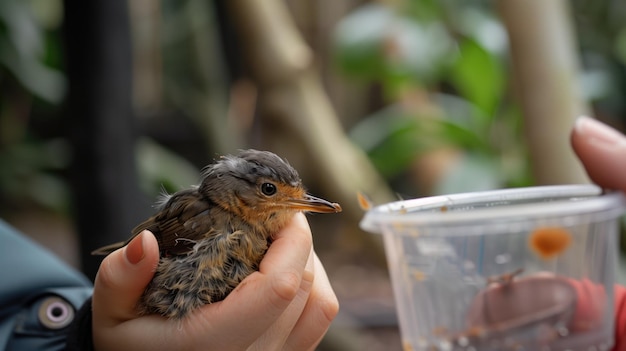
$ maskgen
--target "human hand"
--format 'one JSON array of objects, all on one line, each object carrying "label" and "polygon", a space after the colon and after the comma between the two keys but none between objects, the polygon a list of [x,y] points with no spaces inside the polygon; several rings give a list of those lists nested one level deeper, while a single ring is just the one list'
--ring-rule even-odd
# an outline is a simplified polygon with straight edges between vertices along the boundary
[{"label": "human hand", "polygon": [[626,136],[608,126],[588,117],[579,117],[571,134],[571,142],[574,150],[582,162],[590,178],[597,184],[605,188],[619,190],[626,193]]},{"label": "human hand", "polygon": [[[606,188],[619,190],[626,193],[626,136],[604,124],[587,117],[581,117],[577,121],[571,135],[571,142],[574,150],[582,162],[590,178],[599,185]],[[615,344],[612,351],[626,351],[626,339],[622,336],[626,335],[626,288],[617,284],[613,291],[615,302]],[[604,295],[596,293],[590,294],[588,289],[580,289],[586,286],[590,286],[590,284],[581,283],[576,285],[578,299],[577,311],[589,311],[588,306],[597,305],[598,297]],[[577,321],[588,321],[590,316],[583,313]]]},{"label": "human hand", "polygon": [[258,271],[245,278],[236,289],[229,294],[225,300],[203,306],[179,322],[156,315],[138,316],[135,307],[143,291],[152,277],[159,258],[158,243],[148,230],[140,234],[125,247],[114,252],[104,259],[96,278],[93,297],[93,338],[95,350],[179,350],[312,350],[321,340],[338,310],[338,303],[322,265],[312,248],[311,232],[303,214],[298,214],[285,228],[278,233],[261,263]]}]

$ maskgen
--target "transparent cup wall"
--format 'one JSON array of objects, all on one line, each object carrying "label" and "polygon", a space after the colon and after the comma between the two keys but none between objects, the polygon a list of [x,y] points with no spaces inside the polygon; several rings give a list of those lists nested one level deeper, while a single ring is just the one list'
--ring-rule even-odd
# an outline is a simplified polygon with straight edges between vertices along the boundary
[{"label": "transparent cup wall", "polygon": [[[592,224],[572,226],[565,229],[572,235],[572,245],[561,254],[552,259],[545,259],[536,254],[528,243],[532,228],[509,231],[485,235],[478,234],[459,237],[440,237],[433,231],[420,237],[408,230],[398,236],[398,228],[390,229],[394,234],[385,235],[385,244],[391,270],[404,342],[426,350],[438,347],[442,350],[479,344],[482,339],[490,339],[493,350],[500,350],[508,344],[513,351],[524,344],[528,347],[551,344],[568,335],[583,330],[582,338],[598,338],[598,350],[608,349],[605,339],[612,337],[612,290],[604,291],[603,286],[611,286],[613,281],[617,226],[615,220]],[[508,274],[530,277],[533,273],[549,274],[549,272],[575,280],[588,281],[592,284],[589,288],[599,287],[593,296],[600,301],[589,314],[600,319],[580,321],[585,325],[572,325],[566,321],[571,320],[576,306],[566,307],[560,320],[558,316],[550,323],[530,322],[528,327],[520,326],[518,330],[512,330],[510,335],[501,338],[484,335],[490,332],[468,322],[468,314],[474,298],[491,285],[498,284],[498,278],[506,279]],[[535,296],[531,294],[520,298],[516,303],[529,305]],[[570,335],[569,340],[574,346],[580,341]],[[567,349],[569,345],[562,345],[562,349]],[[603,335],[603,331],[608,331],[608,335]]]},{"label": "transparent cup wall", "polygon": [[[618,213],[614,209],[609,213],[571,213],[567,215],[526,219],[514,218],[423,225],[390,221],[379,226],[383,236],[398,312],[404,350],[609,350],[612,345],[613,331],[613,289],[613,285],[617,256]],[[467,211],[472,208],[441,207],[446,211]],[[411,216],[410,207],[401,208],[405,215]]]}]

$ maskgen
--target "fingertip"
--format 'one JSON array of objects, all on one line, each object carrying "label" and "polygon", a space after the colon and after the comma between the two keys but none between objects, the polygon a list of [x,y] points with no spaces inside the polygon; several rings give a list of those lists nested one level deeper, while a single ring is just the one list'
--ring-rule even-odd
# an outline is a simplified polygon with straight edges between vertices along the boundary
[{"label": "fingertip", "polygon": [[141,259],[146,260],[146,264],[156,265],[160,257],[158,242],[156,238],[153,233],[148,230],[145,230],[140,233],[142,236],[142,240],[143,258]]},{"label": "fingertip", "polygon": [[576,136],[599,143],[602,143],[608,145],[626,144],[626,139],[622,133],[606,124],[592,118],[585,116],[581,116],[576,119],[573,130]]},{"label": "fingertip", "polygon": [[584,164],[586,154],[589,149],[590,148],[586,146],[591,142],[592,137],[590,136],[589,129],[589,125],[595,124],[595,121],[589,117],[585,116],[580,116],[576,119],[570,134],[570,143],[574,151]]},{"label": "fingertip", "polygon": [[[289,261],[295,258],[308,258],[311,249],[313,245],[312,233],[307,220],[303,213],[296,213],[293,217],[282,229],[273,236],[273,241],[268,250],[264,258],[261,262],[261,267],[266,265],[266,261],[270,261],[274,262],[276,258],[284,262]],[[264,268],[260,268],[262,273]],[[302,261],[303,264],[308,261]]]},{"label": "fingertip", "polygon": [[571,133],[571,145],[577,155],[582,162],[590,178],[597,184],[604,188],[626,191],[626,178],[622,176],[626,171],[626,165],[623,161],[626,156],[626,137],[616,130],[598,121],[588,117],[580,117],[577,120]]},{"label": "fingertip", "polygon": [[301,231],[311,235],[311,231],[306,217],[303,212],[298,212],[292,217],[291,221],[288,222],[286,226],[279,231],[276,236],[277,237],[287,234],[295,230]]},{"label": "fingertip", "polygon": [[130,264],[136,264],[140,262],[144,257],[144,247],[143,242],[144,242],[143,238],[146,231],[140,233],[128,243],[124,249],[125,256],[127,260],[128,260]]},{"label": "fingertip", "polygon": [[576,150],[580,136],[580,131],[579,133],[580,128],[579,126],[581,119],[587,118],[585,116],[581,116],[576,119],[574,124],[570,132],[570,143],[576,153]]},{"label": "fingertip", "polygon": [[159,258],[159,254],[158,243],[154,235],[149,230],[145,230],[141,232],[126,245],[122,249],[124,258],[126,259],[127,268],[139,269],[140,270],[145,267],[152,268],[157,262]]},{"label": "fingertip", "polygon": [[269,272],[268,267],[278,268],[291,267],[297,269],[300,273],[307,262],[313,243],[311,231],[305,216],[301,213],[297,213],[288,224],[277,233],[264,258],[261,262],[259,270],[263,273]]}]

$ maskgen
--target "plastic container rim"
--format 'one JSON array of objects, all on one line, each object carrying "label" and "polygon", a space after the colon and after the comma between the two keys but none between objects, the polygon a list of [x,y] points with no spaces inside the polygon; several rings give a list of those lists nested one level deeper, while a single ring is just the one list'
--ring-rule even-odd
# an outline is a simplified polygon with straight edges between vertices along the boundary
[{"label": "plastic container rim", "polygon": [[[546,218],[575,217],[585,216],[587,222],[592,222],[618,218],[626,209],[626,198],[619,192],[610,192],[603,194],[602,189],[595,185],[586,184],[582,185],[569,185],[541,186],[461,193],[392,202],[374,207],[367,212],[359,224],[362,229],[374,233],[382,233],[383,227],[391,225],[406,227],[437,227],[467,225],[482,225],[496,222],[500,223],[505,222],[534,221]],[[466,211],[436,211],[447,207],[477,204],[494,203],[493,207],[483,207]],[[497,202],[526,201],[520,204],[509,204],[498,208]],[[548,202],[541,200],[554,199]]]}]

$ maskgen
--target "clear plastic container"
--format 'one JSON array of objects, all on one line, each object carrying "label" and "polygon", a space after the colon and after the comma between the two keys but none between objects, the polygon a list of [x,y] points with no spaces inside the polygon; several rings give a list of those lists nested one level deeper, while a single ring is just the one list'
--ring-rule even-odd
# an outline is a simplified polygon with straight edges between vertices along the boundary
[{"label": "clear plastic container", "polygon": [[396,301],[404,350],[474,350],[543,350],[582,350],[589,351],[609,350],[613,343],[613,285],[617,259],[619,218],[625,211],[626,201],[621,193],[604,193],[594,185],[564,185],[501,190],[440,196],[395,202],[375,207],[367,212],[360,225],[364,230],[383,234],[386,253]]}]

